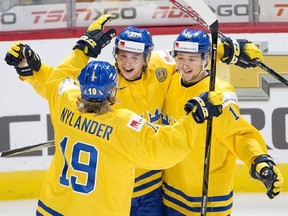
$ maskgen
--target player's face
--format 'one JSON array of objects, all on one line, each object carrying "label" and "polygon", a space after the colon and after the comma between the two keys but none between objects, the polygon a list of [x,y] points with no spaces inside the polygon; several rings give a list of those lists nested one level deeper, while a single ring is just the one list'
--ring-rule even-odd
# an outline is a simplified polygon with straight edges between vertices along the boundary
[{"label": "player's face", "polygon": [[201,53],[193,53],[181,52],[177,52],[177,56],[175,58],[176,65],[181,75],[186,82],[190,83],[194,83],[199,81],[204,78],[207,74],[205,70],[206,60],[201,59]]},{"label": "player's face", "polygon": [[117,56],[117,62],[120,72],[125,79],[128,80],[132,81],[140,78],[142,73],[142,69],[145,63],[144,56],[144,54],[140,53],[129,52],[127,51],[119,50],[119,52]]}]

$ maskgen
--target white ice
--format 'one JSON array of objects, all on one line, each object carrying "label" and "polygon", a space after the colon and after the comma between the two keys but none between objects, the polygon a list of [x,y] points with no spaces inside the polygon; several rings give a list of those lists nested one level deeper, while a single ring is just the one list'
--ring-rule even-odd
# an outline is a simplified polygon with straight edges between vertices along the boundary
[{"label": "white ice", "polygon": [[[278,196],[271,200],[263,193],[236,193],[234,197],[235,198],[234,203],[232,216],[272,216],[270,215],[277,216],[288,216],[288,193],[282,193]],[[29,200],[25,200],[3,201],[0,202],[0,216],[31,216],[35,215],[35,211],[37,200],[33,199]]]}]

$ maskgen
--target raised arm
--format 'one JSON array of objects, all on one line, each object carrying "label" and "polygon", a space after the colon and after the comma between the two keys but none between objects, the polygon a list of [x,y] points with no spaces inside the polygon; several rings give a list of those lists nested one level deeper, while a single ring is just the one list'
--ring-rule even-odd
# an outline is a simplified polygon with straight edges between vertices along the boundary
[{"label": "raised arm", "polygon": [[45,83],[49,76],[52,72],[54,68],[52,66],[42,63],[40,57],[29,45],[22,42],[14,42],[6,53],[5,60],[8,65],[14,66],[15,69],[18,75],[20,80],[28,82],[40,96],[46,98],[46,92]]}]

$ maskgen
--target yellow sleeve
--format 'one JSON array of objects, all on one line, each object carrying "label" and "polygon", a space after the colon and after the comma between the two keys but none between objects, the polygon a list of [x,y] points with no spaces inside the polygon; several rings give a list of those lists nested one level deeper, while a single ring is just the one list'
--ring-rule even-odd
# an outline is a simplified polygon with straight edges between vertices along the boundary
[{"label": "yellow sleeve", "polygon": [[86,65],[87,64],[90,57],[86,56],[82,50],[77,49],[75,50],[74,50],[59,64],[55,70],[58,73],[65,73],[67,77],[77,79],[78,81],[78,76],[80,72]]},{"label": "yellow sleeve", "polygon": [[54,69],[53,67],[43,63],[42,64],[38,72],[34,71],[33,72],[33,76],[19,76],[20,80],[28,82],[38,94],[42,97],[46,99],[46,89],[45,84],[48,78]]},{"label": "yellow sleeve", "polygon": [[47,91],[47,97],[49,101],[57,91],[56,90],[65,78],[69,78],[71,83],[72,82],[78,82],[78,76],[81,71],[86,65],[88,63],[89,57],[84,54],[82,50],[80,50],[76,49],[71,52],[53,71],[49,77],[46,83],[46,88],[50,91]]},{"label": "yellow sleeve", "polygon": [[[49,65],[42,63],[41,67],[40,67],[39,71],[33,71],[33,76],[19,76],[20,80],[28,82],[39,95],[44,98],[47,99],[47,97],[46,92],[47,94],[46,86],[46,82],[51,74],[54,70],[55,68]],[[73,76],[76,80],[79,77],[76,77],[80,71],[87,63],[89,59],[83,52],[78,50],[75,55],[68,56],[62,63],[69,67],[70,65],[73,69]],[[61,67],[62,68],[65,66]]]},{"label": "yellow sleeve", "polygon": [[[266,144],[260,132],[251,124],[244,119],[240,114],[239,108],[238,104],[232,102],[223,108],[223,113],[219,117],[215,118],[215,127],[213,126],[214,133],[216,134],[218,140],[221,140],[222,143],[227,146],[227,148],[237,156],[237,158],[244,162],[249,169],[252,162],[255,157],[263,154],[267,154],[267,149]],[[226,103],[229,99],[224,97],[224,102],[226,99]],[[230,97],[231,102],[234,97]]]},{"label": "yellow sleeve", "polygon": [[204,131],[200,131],[202,127],[197,127],[191,115],[183,117],[176,123],[172,126],[157,126],[160,128],[155,129],[156,124],[146,123],[142,130],[133,141],[134,142],[133,146],[136,146],[130,152],[136,167],[147,169],[164,169],[169,168],[175,165],[182,160],[189,154],[190,150],[193,150],[193,146],[196,141],[197,134]]}]

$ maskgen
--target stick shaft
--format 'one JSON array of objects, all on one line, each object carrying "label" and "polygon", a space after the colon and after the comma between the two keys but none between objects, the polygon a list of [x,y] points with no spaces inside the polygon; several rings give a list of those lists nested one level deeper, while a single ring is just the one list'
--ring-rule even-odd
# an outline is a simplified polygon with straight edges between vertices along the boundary
[{"label": "stick shaft", "polygon": [[[189,8],[182,5],[179,1],[175,0],[170,1],[178,8],[191,17],[203,26],[209,29],[211,34],[212,44],[211,63],[210,76],[209,91],[215,91],[216,69],[217,46],[218,40],[218,21],[216,16],[205,3],[201,0],[184,0],[189,7]],[[212,118],[207,120],[206,137],[205,148],[204,163],[203,178],[202,193],[201,212],[201,216],[206,216],[207,209],[208,195],[209,176],[210,164],[211,137],[212,137],[212,122],[213,124]]]},{"label": "stick shaft", "polygon": [[[201,216],[206,216],[207,208],[208,196],[208,192],[210,164],[211,138],[212,140],[212,130],[213,118],[207,119],[206,136],[205,150],[204,161],[203,182],[202,187],[202,193],[201,212]],[[216,69],[217,48],[218,30],[218,21],[217,19],[214,23],[209,26],[211,34],[212,40],[212,46],[211,63],[210,76],[209,91],[215,91]]]},{"label": "stick shaft", "polygon": [[261,68],[267,72],[282,83],[287,86],[288,86],[288,80],[287,80],[282,76],[278,73],[269,67],[258,59],[254,59],[253,61],[257,66]]},{"label": "stick shaft", "polygon": [[51,140],[46,142],[34,145],[23,147],[15,149],[5,151],[1,152],[0,153],[0,157],[8,157],[12,156],[29,152],[40,150],[54,146],[54,140]]}]

